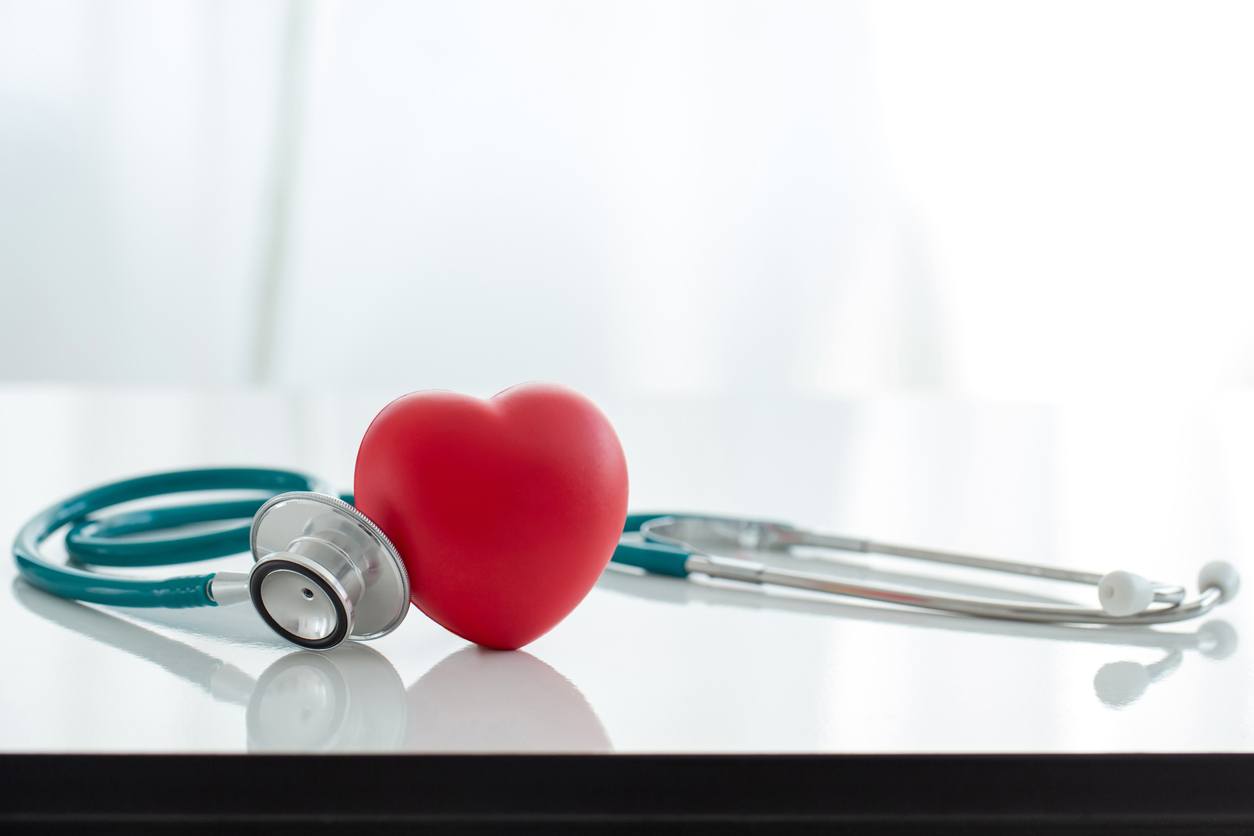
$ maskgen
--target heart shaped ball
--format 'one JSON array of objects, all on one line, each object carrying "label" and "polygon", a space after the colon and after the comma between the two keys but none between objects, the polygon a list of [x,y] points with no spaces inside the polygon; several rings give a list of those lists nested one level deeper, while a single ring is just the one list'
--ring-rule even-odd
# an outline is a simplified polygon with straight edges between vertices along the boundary
[{"label": "heart shaped ball", "polygon": [[555,627],[586,595],[610,559],[621,533],[627,509],[628,483],[625,455],[610,422],[589,399],[564,387],[533,383],[512,387],[487,400],[438,390],[405,395],[385,407],[369,426],[358,450],[354,482],[356,506],[382,528],[400,552],[410,576],[412,602],[432,619],[459,636],[489,648],[518,649]]}]

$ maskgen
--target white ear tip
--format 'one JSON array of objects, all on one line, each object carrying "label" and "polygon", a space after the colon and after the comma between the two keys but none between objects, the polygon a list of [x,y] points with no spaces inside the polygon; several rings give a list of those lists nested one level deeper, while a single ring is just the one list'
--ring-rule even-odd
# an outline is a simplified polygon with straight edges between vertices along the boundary
[{"label": "white ear tip", "polygon": [[1115,570],[1102,577],[1098,585],[1099,600],[1103,609],[1107,614],[1118,617],[1138,614],[1148,609],[1153,600],[1153,589],[1150,580],[1133,573],[1121,570]]},{"label": "white ear tip", "polygon": [[1203,566],[1199,573],[1198,580],[1199,590],[1203,592],[1210,588],[1216,588],[1220,590],[1220,602],[1226,602],[1235,597],[1240,587],[1240,578],[1239,573],[1234,565],[1225,561],[1213,561]]}]

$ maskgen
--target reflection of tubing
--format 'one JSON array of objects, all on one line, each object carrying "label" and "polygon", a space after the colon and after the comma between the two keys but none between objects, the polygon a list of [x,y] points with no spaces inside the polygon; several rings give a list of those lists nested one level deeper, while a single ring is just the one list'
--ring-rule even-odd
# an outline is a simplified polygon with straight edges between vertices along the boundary
[{"label": "reflection of tubing", "polygon": [[157,666],[200,687],[216,700],[245,706],[249,748],[272,751],[311,751],[333,749],[365,751],[397,749],[405,735],[404,684],[387,659],[372,649],[354,642],[322,653],[298,651],[284,655],[269,666],[257,681],[236,667],[188,645],[92,607],[44,593],[20,581],[14,584],[15,597],[31,612]]},{"label": "reflection of tubing", "polygon": [[650,576],[611,567],[600,576],[598,587],[630,596],[679,605],[695,603],[751,610],[764,609],[828,617],[846,617],[869,622],[978,634],[987,634],[1102,644],[1163,648],[1197,649],[1211,658],[1220,659],[1231,653],[1237,642],[1236,630],[1224,620],[1213,620],[1191,633],[1161,631],[1145,627],[1085,626],[984,619],[929,612],[811,599],[793,595],[773,595],[761,587],[724,585],[720,582],[666,583]]},{"label": "reflection of tubing", "polygon": [[176,640],[165,637],[124,619],[98,609],[40,591],[20,580],[13,583],[14,596],[25,608],[43,618],[151,663],[199,687],[216,700],[242,705],[246,703],[254,685],[253,679],[239,668]]},{"label": "reflection of tubing", "polygon": [[408,691],[408,714],[417,721],[411,724],[405,747],[412,751],[579,752],[610,752],[612,745],[597,715],[577,687],[550,666],[527,653],[490,651],[471,646],[452,653],[427,672]]},{"label": "reflection of tubing", "polygon": [[1158,631],[1147,627],[1111,627],[1000,621],[827,601],[820,602],[798,597],[767,594],[759,588],[695,583],[673,584],[623,570],[609,569],[600,578],[597,585],[615,592],[681,606],[695,603],[755,610],[768,609],[818,615],[826,617],[843,616],[865,621],[961,632],[1024,637],[1093,644],[1161,648],[1167,657],[1149,666],[1130,661],[1109,663],[1098,670],[1094,680],[1095,693],[1102,702],[1116,708],[1126,707],[1139,698],[1151,683],[1166,677],[1181,663],[1183,650],[1195,650],[1208,659],[1221,660],[1233,654],[1238,644],[1238,634],[1230,623],[1216,619],[1203,624],[1197,631],[1188,633]]},{"label": "reflection of tubing", "polygon": [[[1157,662],[1147,665],[1132,661],[1121,661],[1108,663],[1100,668],[1094,678],[1094,689],[1100,700],[1111,707],[1120,708],[1126,707],[1140,698],[1151,684],[1166,677],[1177,669],[1183,660],[1183,653],[1179,647],[1170,648],[1166,656]],[[1219,620],[1214,620],[1202,625],[1195,635],[1193,646],[1204,657],[1214,660],[1224,660],[1235,651],[1238,642],[1235,629],[1229,623]]]},{"label": "reflection of tubing", "polygon": [[454,652],[431,668],[406,693],[402,680],[385,657],[363,644],[347,643],[326,652],[294,651],[272,662],[256,681],[241,669],[186,644],[99,609],[42,592],[19,580],[12,585],[18,602],[36,615],[150,663],[200,687],[217,701],[246,706],[245,720],[249,750],[281,752],[314,751],[387,751],[402,748],[455,751],[609,751],[612,747],[598,716],[577,688],[554,669],[525,652],[502,653],[470,647]]},{"label": "reflection of tubing", "polygon": [[1131,704],[1141,697],[1150,684],[1163,678],[1178,668],[1183,658],[1182,651],[1173,648],[1161,661],[1148,665],[1130,661],[1122,661],[1107,663],[1100,668],[1094,678],[1094,690],[1101,701],[1112,707],[1121,708]]}]

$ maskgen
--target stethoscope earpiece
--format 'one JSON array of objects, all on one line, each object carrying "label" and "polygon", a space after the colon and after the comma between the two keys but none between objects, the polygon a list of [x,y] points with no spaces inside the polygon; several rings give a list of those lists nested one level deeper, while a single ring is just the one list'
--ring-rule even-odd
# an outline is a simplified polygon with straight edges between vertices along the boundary
[{"label": "stethoscope earpiece", "polygon": [[1202,592],[1211,589],[1219,590],[1219,603],[1231,601],[1237,594],[1240,586],[1240,578],[1238,570],[1232,563],[1225,561],[1213,561],[1204,565],[1198,574],[1198,587]]},{"label": "stethoscope earpiece", "polygon": [[1154,600],[1154,584],[1146,578],[1137,574],[1122,570],[1116,570],[1103,575],[1098,584],[1098,597],[1103,610],[1110,615],[1120,617],[1138,614],[1148,609]]},{"label": "stethoscope earpiece", "polygon": [[407,572],[399,553],[380,529],[359,511],[335,497],[309,492],[288,492],[273,497],[255,513],[250,532],[250,548],[256,563],[247,577],[248,596],[263,619],[280,636],[306,648],[322,650],[334,647],[347,639],[372,639],[389,633],[401,623],[409,609],[410,590]]}]

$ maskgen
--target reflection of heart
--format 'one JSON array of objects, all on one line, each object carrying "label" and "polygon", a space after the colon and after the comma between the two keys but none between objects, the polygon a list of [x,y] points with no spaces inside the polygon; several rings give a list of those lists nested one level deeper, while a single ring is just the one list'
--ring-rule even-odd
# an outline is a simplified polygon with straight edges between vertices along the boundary
[{"label": "reflection of heart", "polygon": [[557,671],[525,651],[504,655],[467,646],[440,661],[408,689],[407,701],[406,751],[491,752],[610,752],[613,746],[596,712],[576,686]]},{"label": "reflection of heart", "polygon": [[384,408],[366,431],[356,460],[355,504],[382,528],[400,551],[409,573],[414,604],[450,631],[489,648],[518,649],[551,629],[583,599],[606,565],[619,538],[626,515],[628,485],[625,458],[611,424],[591,402],[573,391],[545,384],[526,384],[505,390],[488,401],[446,392],[419,392],[401,397]]}]

